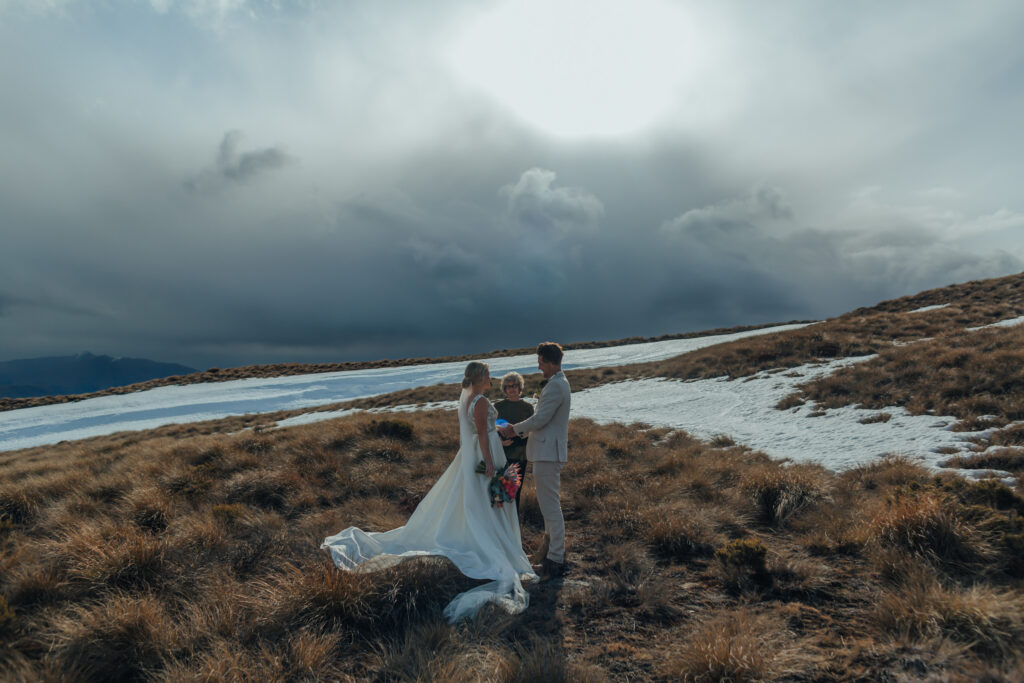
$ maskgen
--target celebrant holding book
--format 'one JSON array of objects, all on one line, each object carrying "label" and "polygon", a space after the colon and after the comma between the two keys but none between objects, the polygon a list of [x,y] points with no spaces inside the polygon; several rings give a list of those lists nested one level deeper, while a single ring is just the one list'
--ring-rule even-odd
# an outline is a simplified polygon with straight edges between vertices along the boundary
[{"label": "celebrant holding book", "polygon": [[[523,377],[518,372],[509,372],[502,377],[502,389],[506,398],[493,404],[498,414],[498,418],[512,424],[519,423],[533,416],[534,412],[533,405],[521,399],[525,384]],[[519,470],[525,484],[526,465],[527,461],[526,452],[527,439],[515,435],[512,439],[503,439],[502,443],[506,459],[510,463],[515,463],[519,465]],[[515,497],[517,511],[520,510],[521,485]]]}]

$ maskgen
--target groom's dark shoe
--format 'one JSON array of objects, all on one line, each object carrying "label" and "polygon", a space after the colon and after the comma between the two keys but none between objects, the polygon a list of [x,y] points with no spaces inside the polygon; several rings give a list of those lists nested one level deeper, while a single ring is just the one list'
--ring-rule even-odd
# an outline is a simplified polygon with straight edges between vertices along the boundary
[{"label": "groom's dark shoe", "polygon": [[566,570],[564,562],[556,562],[545,557],[539,565],[535,565],[534,569],[543,580],[547,580],[564,576]]}]

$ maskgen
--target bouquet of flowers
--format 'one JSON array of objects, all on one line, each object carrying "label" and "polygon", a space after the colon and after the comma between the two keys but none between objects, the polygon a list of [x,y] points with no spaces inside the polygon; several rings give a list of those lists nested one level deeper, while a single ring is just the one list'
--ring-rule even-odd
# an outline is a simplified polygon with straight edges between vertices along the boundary
[{"label": "bouquet of flowers", "polygon": [[[514,501],[522,482],[522,474],[517,463],[509,463],[504,466],[496,469],[488,487],[492,507],[502,508],[504,503]],[[486,472],[486,464],[481,460],[476,467],[476,472],[482,474]]]}]

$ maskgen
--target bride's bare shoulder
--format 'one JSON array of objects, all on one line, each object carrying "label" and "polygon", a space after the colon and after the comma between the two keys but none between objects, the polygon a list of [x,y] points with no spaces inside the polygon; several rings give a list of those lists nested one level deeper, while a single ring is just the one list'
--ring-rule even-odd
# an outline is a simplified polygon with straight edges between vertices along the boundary
[{"label": "bride's bare shoulder", "polygon": [[486,415],[490,408],[490,401],[482,394],[478,394],[472,401],[470,409],[473,414],[480,416]]}]

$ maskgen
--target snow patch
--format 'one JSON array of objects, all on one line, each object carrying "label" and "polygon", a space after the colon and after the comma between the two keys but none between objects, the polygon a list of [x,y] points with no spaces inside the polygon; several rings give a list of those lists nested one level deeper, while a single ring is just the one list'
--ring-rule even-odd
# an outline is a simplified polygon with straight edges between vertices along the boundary
[{"label": "snow patch", "polygon": [[709,439],[719,434],[727,434],[737,442],[763,452],[774,458],[819,463],[831,469],[841,470],[872,462],[884,454],[896,453],[918,458],[924,465],[935,469],[949,456],[936,453],[936,449],[949,448],[962,450],[973,433],[951,431],[956,418],[945,416],[912,416],[902,407],[883,408],[892,416],[889,421],[863,424],[859,421],[875,412],[852,407],[825,409],[809,404],[790,410],[777,410],[774,405],[796,389],[796,385],[830,374],[838,369],[863,360],[840,359],[824,365],[807,365],[794,369],[804,377],[763,373],[756,378],[764,381],[731,381],[725,378],[685,381],[662,379],[627,381],[588,389],[573,395],[573,417],[588,417],[600,423],[621,422],[644,422],[653,426],[681,429],[699,438]]},{"label": "snow patch", "polygon": [[432,402],[424,404],[406,404],[395,406],[379,407],[365,410],[357,409],[347,409],[332,411],[319,411],[302,414],[277,421],[276,426],[282,428],[304,425],[345,417],[356,413],[363,412],[378,414],[383,413],[389,413],[414,412],[432,410],[456,410],[458,406],[458,401],[444,401],[442,402]]},{"label": "snow patch", "polygon": [[988,328],[997,327],[1012,327],[1024,323],[1024,316],[1020,316],[1015,318],[1007,319],[986,325],[975,327],[969,327],[965,329],[968,331],[975,331]]}]

